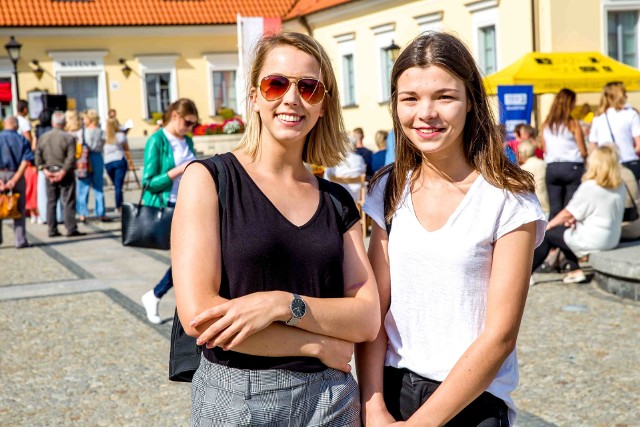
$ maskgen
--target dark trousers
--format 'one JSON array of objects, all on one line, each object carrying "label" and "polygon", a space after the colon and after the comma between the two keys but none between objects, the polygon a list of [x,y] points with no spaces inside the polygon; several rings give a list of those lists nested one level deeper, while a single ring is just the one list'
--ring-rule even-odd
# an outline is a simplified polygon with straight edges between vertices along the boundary
[{"label": "dark trousers", "polygon": [[173,286],[172,272],[172,268],[170,266],[165,274],[158,284],[154,287],[153,291],[156,298],[162,298]]},{"label": "dark trousers", "polygon": [[581,178],[584,172],[584,164],[571,162],[554,162],[547,164],[546,177],[546,182],[550,207],[550,218],[554,218],[568,203],[579,186],[581,182]]},{"label": "dark trousers", "polygon": [[122,191],[125,179],[126,174],[128,169],[128,165],[127,161],[124,157],[122,160],[106,163],[105,168],[109,177],[113,183],[115,191],[115,207],[119,209],[122,205],[123,201],[123,191]]},{"label": "dark trousers", "polygon": [[[20,247],[28,244],[26,236],[25,216],[26,212],[25,205],[26,207],[26,182],[23,176],[16,183],[12,192],[20,194],[20,198],[18,200],[18,210],[22,217],[13,220],[14,226],[14,242],[16,247]],[[0,179],[6,183],[15,173],[15,171],[0,171]],[[3,241],[2,230],[2,221],[0,218],[0,245]]]},{"label": "dark trousers", "polygon": [[567,227],[559,226],[546,231],[543,242],[535,249],[533,261],[532,272],[536,270],[541,265],[542,265],[550,250],[557,247],[565,255],[571,271],[579,269],[578,258],[565,243],[563,235]]},{"label": "dark trousers", "polygon": [[75,175],[72,171],[67,173],[61,181],[53,183],[47,180],[46,184],[47,198],[47,221],[49,234],[57,233],[56,204],[60,197],[64,215],[64,224],[68,234],[77,231],[77,226],[75,217],[76,211],[76,186]]},{"label": "dark trousers", "polygon": [[632,171],[636,179],[636,180],[640,181],[640,160],[633,160],[635,161],[623,162],[622,165],[626,167]]},{"label": "dark trousers", "polygon": [[[408,370],[389,367],[384,367],[384,397],[387,408],[392,416],[398,421],[406,420],[416,412],[429,398],[441,383],[420,376]],[[451,420],[444,425],[448,427],[498,427],[509,426],[507,405],[500,399],[485,391]]]}]

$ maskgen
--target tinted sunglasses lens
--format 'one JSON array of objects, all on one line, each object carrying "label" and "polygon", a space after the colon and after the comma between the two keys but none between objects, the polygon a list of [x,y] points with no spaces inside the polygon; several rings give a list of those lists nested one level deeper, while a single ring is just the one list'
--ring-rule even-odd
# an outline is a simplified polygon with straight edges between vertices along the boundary
[{"label": "tinted sunglasses lens", "polygon": [[275,100],[283,96],[287,91],[290,85],[290,81],[284,76],[271,75],[262,79],[260,86],[260,89],[262,94],[266,100],[271,101]]},{"label": "tinted sunglasses lens", "polygon": [[192,121],[185,119],[184,118],[184,122],[187,127],[191,127],[193,126],[197,123],[196,121]]},{"label": "tinted sunglasses lens", "polygon": [[308,78],[306,79],[300,79],[297,84],[298,90],[302,98],[306,101],[311,104],[316,104],[322,101],[324,97],[325,93],[325,89],[323,84],[317,80]]}]

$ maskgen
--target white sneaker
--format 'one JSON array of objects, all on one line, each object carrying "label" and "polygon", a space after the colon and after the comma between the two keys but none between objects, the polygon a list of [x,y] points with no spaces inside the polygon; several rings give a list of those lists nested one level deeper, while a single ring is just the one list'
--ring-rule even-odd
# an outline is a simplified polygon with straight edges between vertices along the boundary
[{"label": "white sneaker", "polygon": [[145,309],[147,317],[150,322],[154,324],[158,324],[162,323],[162,319],[160,318],[158,310],[160,299],[155,296],[152,289],[141,297],[141,300]]},{"label": "white sneaker", "polygon": [[534,278],[532,277],[534,276],[531,276],[529,282],[529,286],[533,286],[536,285],[536,282]]},{"label": "white sneaker", "polygon": [[35,215],[31,215],[30,218],[30,223],[32,224],[36,224],[37,219]]},{"label": "white sneaker", "polygon": [[43,225],[41,224],[46,224],[46,221],[41,218],[42,217],[37,217],[37,224]]}]

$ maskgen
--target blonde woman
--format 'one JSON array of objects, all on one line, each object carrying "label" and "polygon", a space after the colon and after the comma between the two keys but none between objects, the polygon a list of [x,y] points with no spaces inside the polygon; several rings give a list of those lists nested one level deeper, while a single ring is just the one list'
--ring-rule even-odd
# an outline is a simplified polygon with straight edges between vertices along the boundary
[{"label": "blonde woman", "polygon": [[115,206],[118,213],[120,212],[123,201],[123,194],[122,190],[125,178],[128,168],[128,164],[125,152],[129,149],[125,133],[121,131],[119,123],[116,118],[108,118],[105,130],[104,160],[106,171],[112,182],[115,188]]},{"label": "blonde woman", "polygon": [[91,109],[85,111],[82,116],[84,127],[82,131],[82,139],[89,149],[89,158],[91,170],[87,178],[78,179],[77,206],[77,211],[80,222],[85,222],[89,214],[88,206],[89,194],[89,189],[93,188],[94,192],[95,206],[95,216],[104,223],[111,220],[106,216],[103,187],[104,163],[102,152],[105,140],[103,131],[99,126],[99,118],[96,110]]},{"label": "blonde woman", "polygon": [[637,111],[627,103],[627,96],[625,86],[620,82],[611,82],[604,86],[598,111],[592,123],[589,138],[591,149],[604,144],[615,144],[618,148],[620,155],[620,162],[634,173],[636,180],[640,180],[640,118]]},{"label": "blonde woman", "polygon": [[[358,211],[348,192],[336,184],[317,178],[306,169],[303,162],[334,167],[350,150],[341,117],[337,83],[327,54],[311,36],[295,33],[283,33],[260,40],[249,74],[250,109],[247,130],[237,150],[219,156],[227,182],[223,209],[220,213],[213,161],[196,162],[185,171],[172,224],[172,263],[178,313],[186,332],[205,345],[201,362],[192,382],[192,425],[309,425],[360,426],[358,389],[348,364],[353,352],[353,343],[374,339],[380,322],[376,284],[365,252]],[[339,211],[333,198],[339,199],[342,207]]]},{"label": "blonde woman", "polygon": [[532,272],[541,265],[551,249],[556,246],[564,253],[571,271],[562,279],[566,283],[577,283],[586,281],[586,276],[579,266],[578,259],[591,253],[611,249],[618,245],[621,235],[621,227],[625,203],[626,191],[622,182],[620,165],[616,147],[612,145],[603,145],[594,149],[588,157],[586,171],[582,178],[581,184],[566,207],[549,221],[544,241],[535,251]]}]

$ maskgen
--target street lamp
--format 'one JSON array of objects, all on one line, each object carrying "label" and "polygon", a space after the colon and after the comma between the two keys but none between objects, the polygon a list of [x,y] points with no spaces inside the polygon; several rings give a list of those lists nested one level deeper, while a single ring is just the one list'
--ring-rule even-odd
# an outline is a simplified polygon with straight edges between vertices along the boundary
[{"label": "street lamp", "polygon": [[14,70],[14,76],[16,91],[16,98],[20,99],[19,98],[19,89],[18,78],[17,63],[20,58],[20,52],[22,44],[15,40],[15,36],[10,36],[9,42],[5,44],[5,48],[13,64]]},{"label": "street lamp", "polygon": [[395,40],[392,40],[390,45],[384,48],[385,52],[386,51],[391,63],[394,63],[398,57],[400,52],[400,46],[396,45],[394,41]]}]

